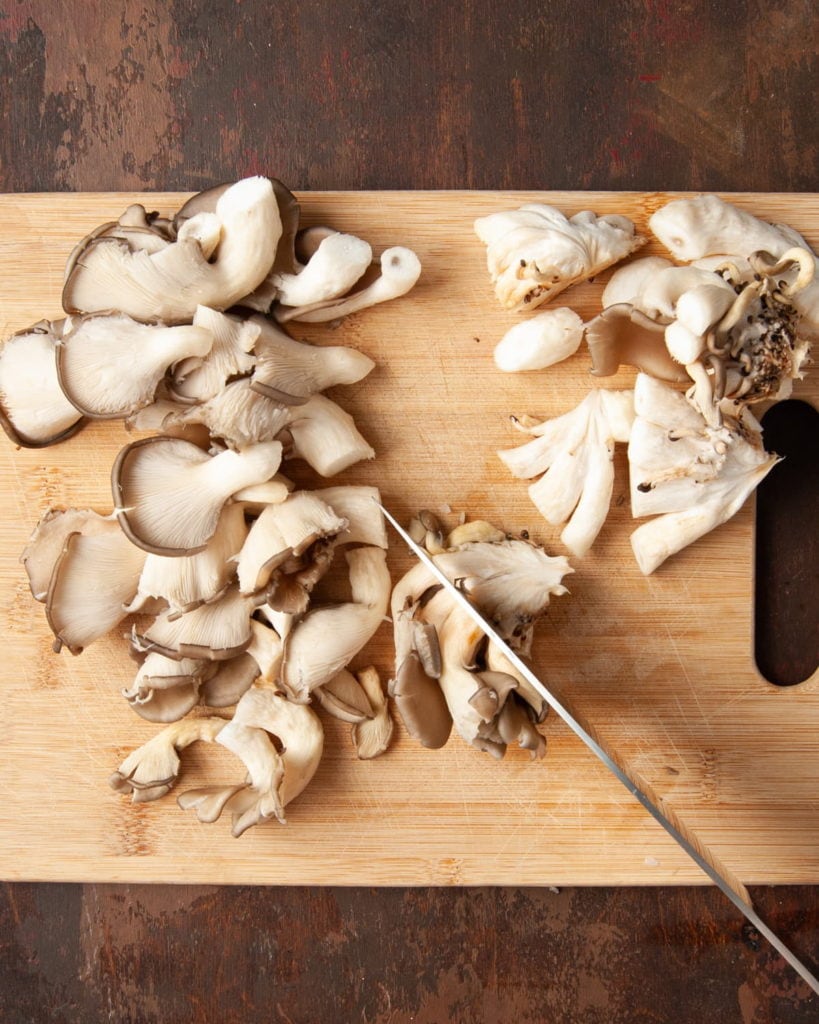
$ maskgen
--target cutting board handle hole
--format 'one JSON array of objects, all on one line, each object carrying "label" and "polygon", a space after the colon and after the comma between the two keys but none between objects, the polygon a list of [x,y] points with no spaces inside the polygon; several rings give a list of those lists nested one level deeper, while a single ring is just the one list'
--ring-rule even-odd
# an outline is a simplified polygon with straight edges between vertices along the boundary
[{"label": "cutting board handle hole", "polygon": [[790,400],[771,406],[762,419],[766,449],[783,457],[757,489],[756,504],[754,601],[754,654],[758,670],[768,682],[782,686],[794,685],[808,679],[819,666],[819,412],[803,400]]}]

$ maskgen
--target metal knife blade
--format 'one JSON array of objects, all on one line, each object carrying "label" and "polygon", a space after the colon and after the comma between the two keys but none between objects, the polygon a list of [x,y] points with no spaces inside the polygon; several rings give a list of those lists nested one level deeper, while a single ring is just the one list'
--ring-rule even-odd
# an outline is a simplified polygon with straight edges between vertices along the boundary
[{"label": "metal knife blade", "polygon": [[378,503],[383,515],[416,556],[446,589],[451,596],[482,630],[489,640],[498,646],[513,665],[527,680],[552,709],[638,801],[744,915],[759,933],[764,936],[783,958],[818,995],[819,981],[759,916],[753,907],[749,891],[662,799],[652,792],[652,788],[631,769],[617,759],[614,753],[605,749],[588,724],[583,724],[550,690],[513,650],[462,591],[441,570],[427,552],[418,545],[385,507]]}]

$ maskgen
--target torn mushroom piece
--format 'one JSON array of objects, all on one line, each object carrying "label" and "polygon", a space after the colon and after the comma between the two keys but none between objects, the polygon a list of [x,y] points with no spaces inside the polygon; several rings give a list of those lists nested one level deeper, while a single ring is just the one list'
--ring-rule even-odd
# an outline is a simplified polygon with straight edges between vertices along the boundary
[{"label": "torn mushroom piece", "polygon": [[74,435],[86,422],[81,412],[68,399],[60,386],[56,363],[56,351],[64,321],[42,321],[9,337],[0,348],[0,425],[14,444],[29,448],[39,448],[58,443]]},{"label": "torn mushroom piece", "polygon": [[372,715],[353,724],[351,733],[359,759],[371,759],[384,753],[387,749],[391,740],[394,728],[387,701],[378,672],[372,665],[356,672],[356,677],[367,698],[372,709]]},{"label": "torn mushroom piece", "polygon": [[517,210],[498,213],[477,219],[474,226],[477,235],[487,247],[487,264],[497,299],[504,308],[517,311],[538,306],[550,300],[570,286],[587,279],[624,258],[646,242],[637,233],[631,220],[619,215],[596,215],[590,211],[583,211],[569,218],[553,207],[541,204],[529,204]]},{"label": "torn mushroom piece", "polygon": [[296,307],[278,306],[275,311],[276,320],[283,323],[293,320],[314,323],[335,321],[368,307],[403,296],[413,288],[421,274],[421,264],[416,254],[408,248],[397,246],[385,250],[380,257],[381,274],[370,284],[343,297]]},{"label": "torn mushroom piece", "polygon": [[128,445],[119,453],[112,470],[112,487],[117,515],[124,530],[133,542],[151,553],[174,556],[192,554],[203,549],[216,531],[222,509],[233,493],[253,484],[261,483],[273,477],[281,462],[282,446],[276,441],[254,445],[240,452],[226,450],[212,456],[188,441],[160,436],[140,440]]},{"label": "torn mushroom piece", "polygon": [[324,477],[334,476],[360,461],[375,458],[375,451],[357,429],[354,419],[336,403],[321,394],[315,394],[304,404],[294,409],[287,426],[292,443],[289,450],[289,457],[303,459],[318,473]]},{"label": "torn mushroom piece", "polygon": [[553,525],[566,524],[560,538],[573,554],[580,557],[588,552],[598,535],[608,514],[614,483],[613,455],[615,442],[628,442],[633,418],[633,392],[593,389],[576,409],[556,418],[522,430],[535,436],[523,446],[497,453],[514,476],[524,479],[540,478],[529,487],[529,496],[545,519]]},{"label": "torn mushroom piece", "polygon": [[201,327],[185,325],[171,327],[142,324],[123,314],[111,313],[68,318],[56,349],[56,365],[60,386],[71,403],[86,416],[105,419],[130,417],[153,401],[159,383],[169,368],[181,360],[200,359],[210,352],[213,341],[212,332]]},{"label": "torn mushroom piece", "polygon": [[277,299],[284,307],[305,307],[344,296],[364,274],[372,261],[372,249],[366,241],[355,236],[338,232],[332,232],[325,236],[320,242],[306,264],[295,273],[274,273],[271,278],[277,293]]},{"label": "torn mushroom piece", "polygon": [[217,396],[230,380],[237,376],[250,374],[254,365],[253,350],[261,329],[258,323],[219,312],[204,306],[198,306],[193,319],[193,327],[209,332],[214,342],[204,358],[179,360],[174,367],[170,393],[177,400],[183,402],[202,402]]},{"label": "torn mushroom piece", "polygon": [[195,404],[170,413],[163,421],[163,430],[199,424],[206,428],[211,439],[218,439],[231,448],[237,450],[274,440],[289,424],[293,414],[289,407],[264,395],[253,389],[250,378],[246,377],[231,382],[209,399],[199,404]]},{"label": "torn mushroom piece", "polygon": [[687,382],[689,378],[684,368],[670,354],[665,343],[666,321],[651,318],[630,302],[617,304],[606,308],[585,325],[585,337],[591,358],[593,375],[600,377],[613,376],[622,364],[633,366],[659,379],[679,383]]},{"label": "torn mushroom piece", "polygon": [[254,291],[272,268],[283,226],[271,182],[263,177],[246,178],[227,188],[216,201],[214,212],[200,212],[180,224],[175,241],[154,252],[133,249],[124,239],[100,237],[90,241],[69,270],[63,292],[63,308],[71,313],[117,310],[143,322],[180,323],[191,320],[199,304],[223,311]]},{"label": "torn mushroom piece", "polygon": [[635,387],[635,419],[628,450],[633,516],[658,516],[635,530],[630,541],[642,573],[650,575],[667,559],[732,517],[779,459],[766,453],[762,445],[760,427],[746,409],[737,419],[726,415],[721,425],[715,429],[687,402],[684,396],[647,376],[639,374]]},{"label": "torn mushroom piece", "polygon": [[347,665],[375,633],[386,614],[391,586],[384,550],[374,547],[357,547],[347,551],[351,600],[337,605],[311,608],[295,625],[287,638],[280,682],[292,699],[302,702],[307,701],[314,689],[325,684]]},{"label": "torn mushroom piece", "polygon": [[262,394],[278,402],[295,405],[303,403],[313,395],[332,386],[357,383],[370,373],[375,364],[369,357],[351,347],[311,345],[293,340],[281,329],[264,318],[253,316],[248,322],[259,329],[251,387]]},{"label": "torn mushroom piece", "polygon": [[218,734],[217,741],[237,756],[247,768],[247,783],[239,786],[206,787],[181,794],[177,801],[183,809],[195,809],[201,821],[215,821],[225,809],[232,814],[232,834],[238,838],[250,827],[275,817],[285,823],[285,809],[307,786],[315,773],[322,755],[324,738],[320,719],[310,707],[291,703],[270,688],[252,687],[241,699],[231,720]]},{"label": "torn mushroom piece", "polygon": [[38,602],[45,602],[55,566],[63,553],[68,537],[73,534],[82,534],[88,536],[119,532],[113,515],[105,517],[90,509],[49,509],[38,523],[20,557],[20,561],[26,570],[32,595]]},{"label": "torn mushroom piece", "polygon": [[167,794],[175,784],[181,767],[180,752],[198,741],[213,742],[227,723],[221,718],[182,719],[168,726],[128,756],[109,780],[110,787],[121,792],[130,792],[134,803],[146,802],[158,799]]},{"label": "torn mushroom piece", "polygon": [[[504,661],[496,657],[491,662],[486,637],[422,564],[413,568],[395,587],[391,601],[396,652],[396,675],[389,688],[408,731],[426,746],[443,746],[451,723],[468,743],[501,758],[509,742],[518,741],[539,757],[546,745],[534,725],[543,718],[544,707],[523,689],[516,674],[505,670]],[[527,542],[501,538],[449,546],[432,557],[446,575],[458,583],[516,651],[528,654],[534,621],[543,612],[552,595],[566,593],[561,579],[572,570],[565,558],[550,558],[543,550]],[[490,524],[479,524],[486,535],[492,537]],[[441,699],[446,709],[447,720],[442,722]]]}]

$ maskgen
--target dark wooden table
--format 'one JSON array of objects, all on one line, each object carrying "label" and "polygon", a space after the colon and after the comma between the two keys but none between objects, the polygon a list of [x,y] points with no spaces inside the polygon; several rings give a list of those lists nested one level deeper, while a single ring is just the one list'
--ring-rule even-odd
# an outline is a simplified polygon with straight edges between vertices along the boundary
[{"label": "dark wooden table", "polygon": [[[481,2],[159,0],[6,0],[0,7],[0,191],[194,189],[255,172],[274,173],[295,189],[472,188],[815,191],[819,135],[815,111],[817,20],[812,0],[759,2],[672,0]],[[599,1022],[605,1024],[807,1023],[819,1019],[819,1002],[714,889],[294,889],[22,884],[5,884],[0,901],[0,1022],[271,1022]],[[819,959],[819,888],[756,888],[759,910],[815,969]]]}]

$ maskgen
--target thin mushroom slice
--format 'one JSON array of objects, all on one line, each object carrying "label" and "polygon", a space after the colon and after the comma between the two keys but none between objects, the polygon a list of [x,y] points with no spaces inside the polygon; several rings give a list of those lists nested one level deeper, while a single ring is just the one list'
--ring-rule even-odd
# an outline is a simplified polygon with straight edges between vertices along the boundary
[{"label": "thin mushroom slice", "polygon": [[136,650],[147,651],[155,650],[175,659],[192,658],[219,661],[228,660],[244,652],[252,641],[251,615],[253,610],[253,602],[240,593],[235,586],[228,589],[217,601],[201,605],[181,615],[173,615],[163,612],[141,633],[134,627],[132,634],[132,643]]},{"label": "thin mushroom slice", "polygon": [[198,213],[180,226],[176,241],[157,252],[134,251],[121,239],[95,238],[78,257],[67,278],[63,292],[63,307],[69,312],[93,312],[116,309],[144,322],[180,323],[191,320],[199,304],[223,311],[253,291],[264,279],[274,262],[282,225],[272,185],[268,179],[257,177],[245,179],[229,187],[218,199],[213,213]]},{"label": "thin mushroom slice", "polygon": [[175,784],[181,767],[180,752],[198,741],[213,742],[227,723],[221,718],[182,719],[168,726],[128,756],[109,780],[110,786],[118,792],[131,793],[134,804],[158,799],[167,794]]},{"label": "thin mushroom slice", "polygon": [[376,632],[386,613],[391,586],[384,551],[378,548],[362,547],[347,551],[352,601],[335,606],[313,608],[297,623],[287,638],[281,681],[287,692],[300,702],[309,699],[309,693],[335,676],[340,669],[346,666]]},{"label": "thin mushroom slice", "polygon": [[56,349],[63,324],[43,321],[8,338],[0,349],[0,425],[14,444],[29,448],[45,447],[66,440],[77,432],[86,422],[82,414],[69,400],[60,387],[56,363]]},{"label": "thin mushroom slice", "polygon": [[254,445],[240,452],[226,450],[212,457],[195,445],[183,440],[161,436],[141,440],[128,445],[119,453],[112,470],[112,487],[117,516],[124,530],[135,543],[151,553],[166,555],[187,555],[202,550],[216,531],[222,509],[232,494],[246,487],[273,478],[281,462],[282,446],[276,441]]},{"label": "thin mushroom slice", "polygon": [[213,344],[212,332],[201,327],[186,325],[171,327],[142,324],[121,313],[69,317],[56,351],[57,371],[61,388],[69,400],[84,414],[94,418],[108,419],[132,416],[140,409],[152,403],[159,383],[171,365],[181,360],[205,357]]},{"label": "thin mushroom slice", "polygon": [[297,405],[307,400],[312,395],[333,386],[357,383],[370,373],[376,364],[368,356],[351,347],[311,345],[294,340],[273,324],[260,317],[252,317],[248,322],[259,328],[259,336],[255,346],[255,364],[252,377],[252,388],[277,400]]},{"label": "thin mushroom slice", "polygon": [[202,550],[192,555],[171,557],[148,553],[140,578],[136,596],[127,609],[129,614],[141,611],[154,599],[164,599],[172,615],[191,610],[200,604],[215,600],[222,594],[233,578],[235,566],[234,562],[248,534],[242,504],[232,503],[224,506],[214,533]]},{"label": "thin mushroom slice", "polygon": [[82,534],[87,536],[103,534],[116,534],[121,532],[114,516],[103,517],[93,510],[69,508],[65,509],[49,509],[38,523],[20,557],[20,561],[25,568],[33,598],[40,602],[45,602],[54,568],[62,554],[69,535]]},{"label": "thin mushroom slice", "polygon": [[103,636],[126,616],[125,606],[134,596],[145,559],[145,552],[131,543],[120,529],[94,535],[70,534],[66,539],[63,551],[55,566],[46,598],[46,617],[56,639],[54,647],[57,652],[65,645],[73,654],[78,654],[93,641]]},{"label": "thin mushroom slice", "polygon": [[240,375],[247,375],[252,371],[254,364],[253,350],[260,333],[259,325],[249,320],[226,314],[200,305],[193,316],[193,327],[209,332],[213,340],[212,347],[202,360],[182,360],[174,367],[171,391],[174,397],[185,402],[208,400],[219,394],[228,381]]},{"label": "thin mushroom slice", "polygon": [[203,680],[214,667],[210,662],[192,659],[173,660],[157,652],[150,652],[140,666],[131,686],[122,690],[122,695],[137,714],[146,720],[159,723],[168,723],[180,720],[200,702],[199,690]]},{"label": "thin mushroom slice", "polygon": [[275,314],[279,322],[297,321],[316,323],[334,321],[369,307],[407,294],[415,285],[421,273],[421,262],[413,251],[404,247],[397,246],[385,250],[380,257],[381,275],[370,285],[345,297],[293,308],[284,306],[277,307]]},{"label": "thin mushroom slice", "polygon": [[387,750],[393,734],[394,728],[388,705],[377,670],[371,665],[356,673],[356,677],[374,712],[373,716],[362,720],[353,724],[351,734],[359,759],[371,759],[382,754]]},{"label": "thin mushroom slice", "polygon": [[321,686],[316,688],[313,692],[322,708],[333,717],[341,721],[351,724],[373,719],[375,712],[365,690],[360,682],[346,667]]}]

